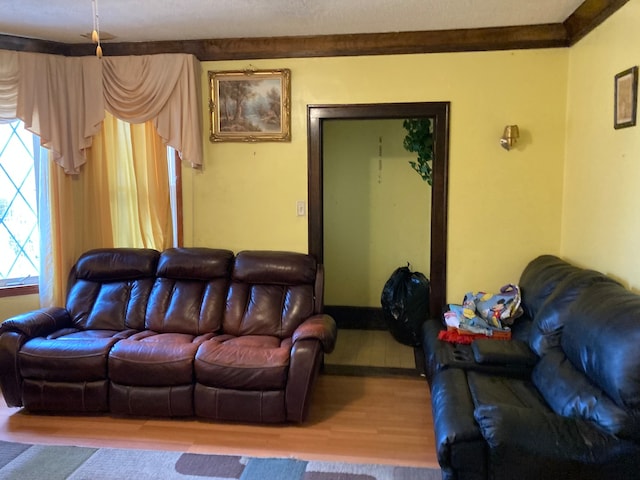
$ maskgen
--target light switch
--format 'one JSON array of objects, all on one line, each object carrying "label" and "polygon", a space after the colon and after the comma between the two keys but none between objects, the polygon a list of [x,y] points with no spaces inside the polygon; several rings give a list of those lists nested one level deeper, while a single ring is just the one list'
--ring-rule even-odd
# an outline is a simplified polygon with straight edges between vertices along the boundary
[{"label": "light switch", "polygon": [[301,201],[297,201],[296,206],[296,210],[297,216],[305,216],[306,214],[306,205],[305,201],[299,200]]}]

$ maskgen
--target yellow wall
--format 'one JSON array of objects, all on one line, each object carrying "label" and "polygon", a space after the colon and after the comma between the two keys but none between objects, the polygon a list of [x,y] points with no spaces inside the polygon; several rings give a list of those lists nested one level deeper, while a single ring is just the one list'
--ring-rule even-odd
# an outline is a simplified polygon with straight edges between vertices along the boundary
[{"label": "yellow wall", "polygon": [[637,253],[640,241],[640,126],[617,130],[613,128],[614,75],[640,63],[640,0],[632,0],[572,48],[569,56],[567,152],[564,191],[564,204],[561,252],[563,256],[579,264],[603,271],[617,277],[633,289],[640,289],[640,257]]},{"label": "yellow wall", "polygon": [[[185,243],[238,249],[251,248],[307,250],[307,219],[295,215],[295,201],[307,198],[306,105],[313,104],[370,103],[417,101],[451,101],[451,117],[449,219],[448,301],[458,301],[467,290],[494,288],[517,279],[527,260],[542,252],[558,253],[572,261],[614,275],[635,289],[640,289],[640,256],[635,253],[640,241],[639,207],[640,203],[640,126],[619,130],[613,130],[613,75],[640,62],[640,0],[632,0],[571,49],[417,55],[263,60],[251,62],[255,68],[290,68],[292,72],[292,139],[291,143],[211,144],[205,139],[205,166],[201,172],[184,169]],[[0,314],[3,318],[38,307],[37,295],[0,299]],[[517,149],[508,153],[500,149],[497,142],[504,124],[519,123],[523,138]],[[203,105],[208,101],[207,70],[245,69],[249,62],[205,62],[202,69]]]},{"label": "yellow wall", "polygon": [[[307,218],[296,216],[295,201],[307,198],[307,166],[306,109],[308,104],[336,104],[435,101],[451,101],[448,290],[448,301],[459,302],[467,290],[494,289],[505,283],[517,281],[524,265],[535,255],[547,252],[558,253],[560,248],[562,184],[568,54],[567,48],[537,50],[415,55],[260,60],[249,62],[231,61],[202,63],[203,105],[208,103],[207,70],[291,68],[292,141],[287,143],[211,143],[205,140],[205,164],[202,172],[184,171],[185,244],[224,247],[233,249],[268,248],[307,251]],[[500,148],[498,141],[505,124],[519,123],[523,139],[517,149],[507,152]]]},{"label": "yellow wall", "polygon": [[[451,101],[450,139],[448,301],[458,303],[467,290],[492,289],[517,280],[526,262],[539,253],[560,253],[562,182],[564,156],[566,91],[569,49],[546,49],[538,50],[437,54],[207,62],[202,63],[203,106],[208,104],[208,70],[291,68],[291,143],[210,143],[207,139],[209,120],[205,110],[205,161],[203,171],[183,170],[185,244],[238,249],[285,249],[307,252],[307,217],[296,217],[296,200],[307,200],[307,105],[436,101]],[[640,167],[631,157],[637,150],[636,128],[614,134],[636,149],[598,152],[597,140],[604,130],[592,127],[579,136],[592,139],[590,151],[580,151],[569,133],[573,163],[568,166],[569,177],[576,177],[573,165],[583,157],[594,158],[594,166],[611,164],[617,157],[628,163],[628,169]],[[623,40],[607,33],[611,22],[625,22],[620,12],[637,12],[638,0],[633,0],[604,25],[575,48],[577,53],[572,56],[573,73],[592,53],[606,58],[605,65],[615,61],[604,46],[590,37],[622,44]],[[497,143],[504,125],[519,123],[523,139],[517,149],[507,153]],[[629,47],[628,56],[605,69],[607,93],[598,92],[607,110],[601,118],[611,118],[610,106],[603,98],[611,99],[612,74],[633,63]],[[0,313],[3,317],[37,307],[37,296],[24,299],[0,299]],[[586,191],[604,196],[594,181],[585,183],[581,191],[567,190],[567,201],[572,204]],[[639,33],[633,28],[624,29],[627,45],[633,45]],[[634,198],[627,198],[615,207],[631,212]],[[579,250],[567,234],[563,251]],[[570,210],[580,210],[580,206],[567,208],[568,225],[576,224]],[[609,120],[602,120],[606,137],[613,137]],[[631,182],[631,177],[622,174],[611,181]],[[606,144],[615,149],[623,148],[611,138]],[[599,67],[585,75],[586,80],[601,72]],[[594,264],[585,253],[576,258]],[[637,230],[632,221],[623,226]],[[580,111],[580,101],[571,104]],[[618,189],[609,185],[607,191]]]},{"label": "yellow wall", "polygon": [[378,307],[385,282],[396,268],[410,263],[412,271],[419,271],[429,277],[431,201],[431,188],[408,163],[416,160],[417,155],[406,151],[402,146],[406,132],[400,119],[387,120],[334,120],[326,122],[324,129],[324,230],[325,304],[332,305]]},{"label": "yellow wall", "polygon": [[0,298],[0,323],[6,319],[16,315],[40,308],[39,299],[38,295],[21,295],[23,296],[7,297]]}]

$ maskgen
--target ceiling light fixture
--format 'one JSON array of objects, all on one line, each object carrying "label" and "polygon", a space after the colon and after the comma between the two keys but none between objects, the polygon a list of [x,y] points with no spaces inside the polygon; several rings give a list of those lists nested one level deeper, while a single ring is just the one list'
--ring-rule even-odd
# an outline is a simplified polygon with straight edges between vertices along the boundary
[{"label": "ceiling light fixture", "polygon": [[98,4],[97,0],[92,0],[93,20],[93,30],[91,36],[92,41],[97,44],[96,51],[96,55],[98,58],[102,58],[102,50],[100,41],[99,26],[99,21]]}]

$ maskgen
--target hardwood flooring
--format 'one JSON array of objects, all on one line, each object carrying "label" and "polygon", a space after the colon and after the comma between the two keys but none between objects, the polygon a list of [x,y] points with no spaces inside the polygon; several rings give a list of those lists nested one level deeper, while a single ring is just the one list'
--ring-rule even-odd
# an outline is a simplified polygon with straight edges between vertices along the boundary
[{"label": "hardwood flooring", "polygon": [[305,424],[271,426],[218,423],[192,419],[180,420],[114,417],[105,415],[93,416],[66,416],[29,414],[17,408],[8,408],[2,399],[0,403],[0,440],[33,443],[181,451],[195,453],[237,454],[257,456],[282,456],[313,460],[322,460],[429,467],[437,467],[429,392],[427,382],[421,377],[359,377],[322,374],[319,378],[313,394],[309,417]]},{"label": "hardwood flooring", "polygon": [[373,330],[341,329],[338,333],[335,351],[325,357],[325,363],[329,365],[339,365],[362,366],[408,369],[415,369],[416,367],[413,348],[402,344],[396,341],[389,331]]}]

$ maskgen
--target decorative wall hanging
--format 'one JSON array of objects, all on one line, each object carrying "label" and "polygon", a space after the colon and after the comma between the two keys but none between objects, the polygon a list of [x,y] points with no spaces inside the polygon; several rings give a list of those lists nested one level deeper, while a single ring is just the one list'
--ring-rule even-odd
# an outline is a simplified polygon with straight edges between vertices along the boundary
[{"label": "decorative wall hanging", "polygon": [[210,97],[210,119],[211,123],[210,138],[211,142],[230,141],[243,142],[266,141],[290,141],[290,69],[270,70],[248,70],[240,71],[209,71]]},{"label": "decorative wall hanging", "polygon": [[615,92],[614,115],[614,128],[617,129],[634,126],[636,125],[637,102],[638,74],[638,66],[633,67],[615,75]]}]

